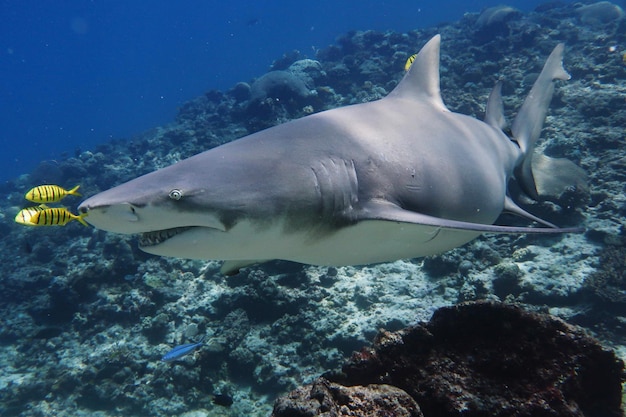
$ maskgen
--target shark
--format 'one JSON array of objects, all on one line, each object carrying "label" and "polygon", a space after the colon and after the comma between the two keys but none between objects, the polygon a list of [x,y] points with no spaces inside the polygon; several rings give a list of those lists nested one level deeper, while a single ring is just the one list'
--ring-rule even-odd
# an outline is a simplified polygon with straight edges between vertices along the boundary
[{"label": "shark", "polygon": [[[564,45],[559,43],[552,51],[508,131],[501,96],[501,83],[496,84],[488,99],[484,121],[448,110],[440,94],[440,35],[436,35],[423,46],[406,74],[386,97],[378,100],[324,111],[278,125],[211,149],[92,196],[81,203],[78,210],[86,215],[85,220],[98,229],[121,234],[140,234],[139,245],[143,251],[157,255],[192,259],[223,260],[222,273],[233,273],[246,266],[270,260],[288,260],[310,265],[337,266],[370,264],[439,254],[467,243],[483,233],[525,233],[546,234],[580,232],[580,227],[561,228],[522,209],[511,196],[508,185],[514,181],[528,197],[539,199],[546,188],[570,187],[582,181],[583,171],[568,159],[547,157],[535,150],[557,81],[571,78],[562,66]],[[510,226],[493,224],[503,211],[513,213],[533,223],[528,226]]]}]

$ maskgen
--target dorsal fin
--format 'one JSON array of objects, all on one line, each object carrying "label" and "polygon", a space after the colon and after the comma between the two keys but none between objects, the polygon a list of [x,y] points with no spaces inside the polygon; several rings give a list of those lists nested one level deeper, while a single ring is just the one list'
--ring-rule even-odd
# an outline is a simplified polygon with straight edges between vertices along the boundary
[{"label": "dorsal fin", "polygon": [[448,111],[441,97],[440,90],[439,62],[440,56],[440,47],[441,35],[436,35],[424,45],[416,57],[415,60],[401,81],[387,97],[392,98],[398,98],[419,101],[425,101],[443,110]]},{"label": "dorsal fin", "polygon": [[504,113],[501,91],[502,87],[502,81],[497,81],[489,96],[486,108],[485,122],[495,128],[503,130],[507,127],[507,122]]}]

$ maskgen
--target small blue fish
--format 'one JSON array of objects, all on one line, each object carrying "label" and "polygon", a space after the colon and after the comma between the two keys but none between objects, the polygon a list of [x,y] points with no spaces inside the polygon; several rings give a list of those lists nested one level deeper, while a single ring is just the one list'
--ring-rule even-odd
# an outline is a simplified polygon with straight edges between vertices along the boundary
[{"label": "small blue fish", "polygon": [[172,362],[181,358],[193,352],[204,344],[204,337],[197,342],[193,343],[183,344],[175,347],[164,355],[161,359],[162,362]]}]

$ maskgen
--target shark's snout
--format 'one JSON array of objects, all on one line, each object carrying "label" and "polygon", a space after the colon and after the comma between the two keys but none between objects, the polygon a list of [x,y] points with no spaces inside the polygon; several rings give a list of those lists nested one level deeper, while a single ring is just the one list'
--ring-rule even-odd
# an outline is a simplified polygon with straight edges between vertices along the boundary
[{"label": "shark's snout", "polygon": [[85,219],[90,224],[99,229],[111,232],[128,234],[142,232],[144,231],[142,227],[138,227],[139,217],[135,207],[129,203],[101,204],[91,198],[86,200],[78,206],[78,212],[82,214],[86,214]]}]

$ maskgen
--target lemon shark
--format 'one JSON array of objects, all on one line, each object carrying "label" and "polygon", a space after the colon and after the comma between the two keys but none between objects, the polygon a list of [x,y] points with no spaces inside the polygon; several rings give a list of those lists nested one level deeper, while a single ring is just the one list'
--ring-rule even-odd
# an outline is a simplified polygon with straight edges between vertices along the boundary
[{"label": "lemon shark", "polygon": [[[288,260],[308,264],[334,266],[366,264],[437,254],[459,246],[484,233],[550,233],[578,232],[581,228],[560,228],[521,209],[510,197],[506,185],[515,180],[530,197],[540,198],[542,183],[565,187],[580,180],[580,169],[568,160],[532,156],[555,88],[554,81],[570,79],[562,64],[564,46],[560,43],[550,55],[511,127],[512,137],[506,136],[500,88],[497,84],[488,100],[485,122],[447,109],[440,95],[439,64],[440,36],[436,35],[421,50],[405,76],[388,96],[376,101],[325,111],[273,127],[209,150],[90,197],[79,206],[79,211],[88,214],[85,219],[98,229],[125,234],[141,234],[139,246],[148,253],[183,258],[224,260],[223,273],[233,272],[246,265],[274,259]],[[539,223],[541,227],[513,227],[492,224],[504,210]],[[535,161],[541,161],[542,170],[534,170]]]}]

